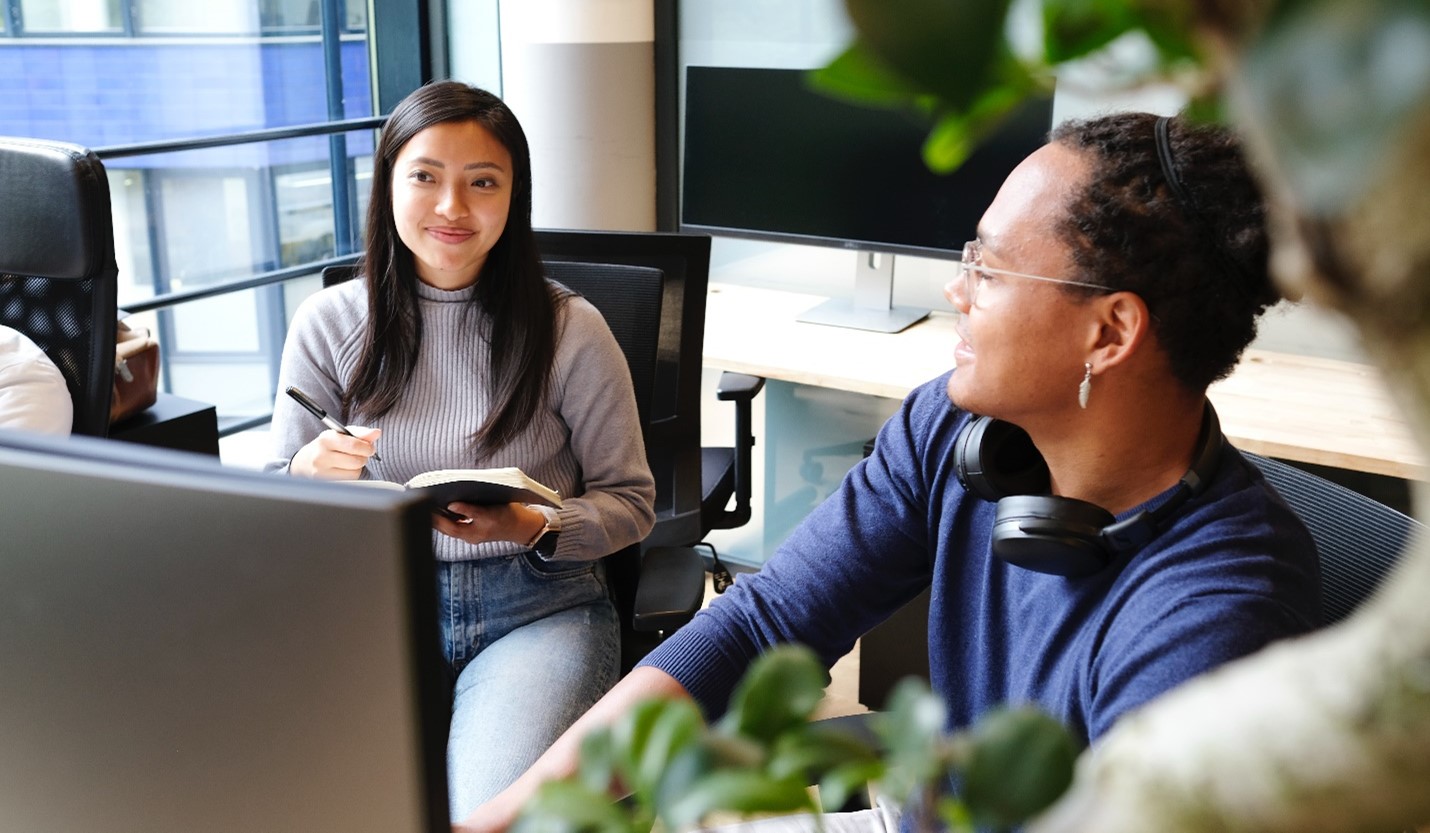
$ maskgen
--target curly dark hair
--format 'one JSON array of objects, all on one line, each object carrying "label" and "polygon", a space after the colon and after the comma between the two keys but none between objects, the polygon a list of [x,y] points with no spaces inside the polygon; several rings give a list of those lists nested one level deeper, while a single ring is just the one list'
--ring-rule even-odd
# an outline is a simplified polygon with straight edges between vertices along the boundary
[{"label": "curly dark hair", "polygon": [[1183,189],[1180,197],[1164,173],[1154,136],[1158,117],[1148,113],[1121,113],[1098,118],[1063,122],[1050,133],[1051,141],[1088,154],[1092,169],[1087,188],[1071,197],[1060,235],[1071,245],[1080,280],[1136,293],[1145,301],[1153,318],[1152,331],[1169,358],[1172,372],[1190,391],[1203,391],[1213,382],[1228,375],[1256,334],[1258,317],[1281,298],[1270,277],[1265,204],[1259,186],[1250,173],[1238,138],[1225,128],[1172,118],[1167,125],[1173,172]]}]

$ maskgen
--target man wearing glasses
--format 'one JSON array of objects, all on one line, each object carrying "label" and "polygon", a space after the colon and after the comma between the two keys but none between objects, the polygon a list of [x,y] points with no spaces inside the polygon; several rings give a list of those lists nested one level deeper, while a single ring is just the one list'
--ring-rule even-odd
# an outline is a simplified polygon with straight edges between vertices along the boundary
[{"label": "man wearing glasses", "polygon": [[[648,696],[692,697],[714,718],[752,659],[774,643],[803,642],[832,665],[864,633],[928,587],[930,682],[948,705],[950,730],[1005,702],[1036,703],[1094,743],[1121,715],[1199,673],[1319,624],[1319,578],[1310,536],[1247,460],[1224,442],[1206,388],[1231,370],[1255,334],[1257,316],[1279,299],[1269,277],[1263,202],[1234,137],[1219,129],[1131,113],[1063,125],[1010,175],[979,225],[945,294],[961,315],[954,371],[916,389],[879,433],[873,454],[853,468],[836,493],[814,510],[758,574],[747,576],[650,655],[507,792],[471,817],[468,830],[501,830],[539,782],[573,771],[578,737]],[[899,825],[897,808],[881,808],[824,820],[839,830],[889,830]]]}]

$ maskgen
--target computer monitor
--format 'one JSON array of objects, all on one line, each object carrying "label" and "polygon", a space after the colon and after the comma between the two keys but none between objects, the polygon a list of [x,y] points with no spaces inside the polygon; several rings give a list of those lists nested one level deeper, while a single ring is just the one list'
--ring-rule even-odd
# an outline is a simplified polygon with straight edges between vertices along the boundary
[{"label": "computer monitor", "polygon": [[448,833],[445,768],[446,695],[440,666],[429,514],[417,497],[226,469],[214,459],[106,440],[44,438],[0,431],[0,731],[0,830],[45,833],[102,830],[113,833],[377,831],[384,833]]},{"label": "computer monitor", "polygon": [[933,122],[919,115],[841,101],[810,88],[806,70],[690,66],[686,75],[681,227],[686,230],[791,243],[831,246],[858,251],[853,300],[837,299],[806,314],[805,320],[882,331],[896,331],[922,318],[928,311],[891,306],[894,254],[954,259],[975,235],[977,222],[1014,166],[1044,143],[1051,124],[1051,100],[1035,98],[1018,108],[951,174],[935,174],[924,164],[921,150]]}]

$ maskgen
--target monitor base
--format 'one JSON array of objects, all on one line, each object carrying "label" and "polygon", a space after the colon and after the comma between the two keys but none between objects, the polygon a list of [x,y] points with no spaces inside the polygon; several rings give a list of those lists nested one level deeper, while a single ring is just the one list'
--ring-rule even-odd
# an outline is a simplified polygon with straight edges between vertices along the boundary
[{"label": "monitor base", "polygon": [[884,333],[897,333],[926,317],[931,312],[927,309],[905,306],[892,306],[885,308],[862,307],[847,299],[830,299],[796,316],[796,321]]}]

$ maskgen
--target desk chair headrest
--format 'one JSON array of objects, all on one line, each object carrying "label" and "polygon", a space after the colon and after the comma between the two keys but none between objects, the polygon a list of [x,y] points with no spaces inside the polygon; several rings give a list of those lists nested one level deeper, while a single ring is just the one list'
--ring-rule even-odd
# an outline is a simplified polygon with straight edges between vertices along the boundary
[{"label": "desk chair headrest", "polygon": [[0,200],[0,273],[61,279],[88,279],[115,270],[110,193],[103,165],[95,154],[78,145],[34,139],[0,137],[0,181],[5,195]]}]

